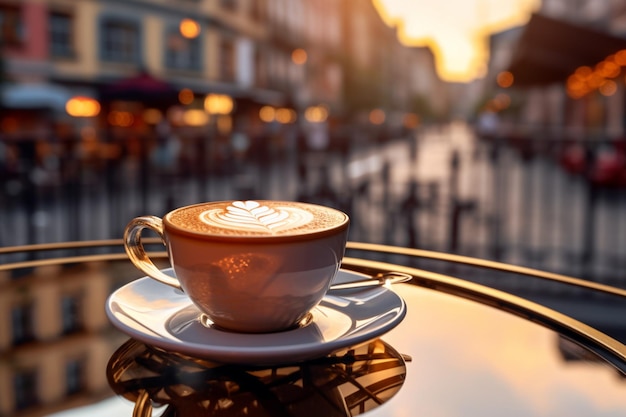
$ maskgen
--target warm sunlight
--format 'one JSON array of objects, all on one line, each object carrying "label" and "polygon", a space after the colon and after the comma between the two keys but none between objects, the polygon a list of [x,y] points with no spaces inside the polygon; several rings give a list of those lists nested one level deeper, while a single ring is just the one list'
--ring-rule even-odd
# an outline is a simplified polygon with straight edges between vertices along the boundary
[{"label": "warm sunlight", "polygon": [[447,81],[466,82],[484,76],[486,61],[488,57],[488,36],[493,33],[526,23],[532,12],[538,9],[541,0],[444,0],[436,2],[423,0],[372,0],[387,24],[399,27],[398,33],[402,42],[410,45],[431,47],[436,57],[438,71],[441,78]]}]

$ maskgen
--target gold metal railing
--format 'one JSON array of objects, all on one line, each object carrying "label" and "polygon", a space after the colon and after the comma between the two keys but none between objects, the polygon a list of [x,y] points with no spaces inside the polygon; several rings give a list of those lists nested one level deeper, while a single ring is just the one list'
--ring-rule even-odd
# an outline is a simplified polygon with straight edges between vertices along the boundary
[{"label": "gold metal railing", "polygon": [[390,270],[413,275],[412,283],[424,287],[451,294],[482,303],[513,314],[551,329],[572,340],[583,345],[613,365],[622,373],[626,375],[626,345],[598,330],[569,316],[537,303],[509,293],[455,277],[412,267],[365,259],[346,257],[343,262],[342,267],[346,269],[373,275]]}]

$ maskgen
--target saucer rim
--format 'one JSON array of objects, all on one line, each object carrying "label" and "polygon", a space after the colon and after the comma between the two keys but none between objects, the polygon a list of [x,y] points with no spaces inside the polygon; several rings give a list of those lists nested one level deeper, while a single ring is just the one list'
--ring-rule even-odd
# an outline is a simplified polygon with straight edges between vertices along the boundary
[{"label": "saucer rim", "polygon": [[[166,289],[172,288],[147,276],[145,276],[130,282],[115,290],[107,299],[105,306],[106,315],[113,326],[123,333],[150,345],[174,352],[226,363],[257,364],[277,364],[302,361],[324,356],[338,350],[368,342],[388,332],[402,322],[407,312],[407,308],[405,300],[391,289],[383,286],[373,287],[366,287],[341,291],[349,291],[363,293],[382,291],[387,295],[392,295],[394,303],[389,303],[385,310],[381,314],[398,310],[395,314],[380,325],[370,330],[363,330],[355,336],[343,334],[331,340],[312,343],[264,346],[260,348],[255,346],[252,340],[256,337],[267,337],[273,333],[237,333],[243,337],[251,339],[247,345],[232,346],[231,350],[214,345],[182,341],[176,342],[167,339],[148,327],[136,328],[126,324],[116,316],[117,312],[111,307],[119,293],[125,288],[137,285],[141,282],[150,282],[158,287]],[[365,274],[341,268],[335,278],[339,277],[339,273],[361,279]],[[187,298],[184,304],[176,312],[181,311],[194,303]],[[341,312],[350,316],[345,310],[330,306],[333,310]],[[299,330],[294,329],[276,333],[287,333]],[[171,271],[171,268],[164,268],[163,272]],[[171,318],[176,313],[170,313],[167,319]],[[359,305],[351,308],[360,308]]]}]

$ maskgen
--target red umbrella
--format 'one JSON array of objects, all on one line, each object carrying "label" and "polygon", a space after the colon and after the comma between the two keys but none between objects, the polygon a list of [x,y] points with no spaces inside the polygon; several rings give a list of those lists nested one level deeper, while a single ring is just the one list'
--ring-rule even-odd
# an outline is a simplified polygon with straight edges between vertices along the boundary
[{"label": "red umbrella", "polygon": [[118,80],[102,87],[101,96],[102,101],[112,101],[116,100],[129,101],[137,101],[147,103],[153,106],[163,105],[166,106],[178,103],[178,89],[173,85],[163,80],[154,77],[144,70],[136,76],[124,79]]}]

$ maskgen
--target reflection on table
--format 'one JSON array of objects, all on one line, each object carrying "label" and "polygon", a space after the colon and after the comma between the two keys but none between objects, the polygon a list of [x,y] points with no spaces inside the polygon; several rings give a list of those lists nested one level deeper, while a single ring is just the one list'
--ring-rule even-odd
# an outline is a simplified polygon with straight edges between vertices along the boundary
[{"label": "reflection on table", "polygon": [[288,416],[293,417],[316,416],[355,416],[370,410],[387,401],[400,390],[405,378],[406,371],[404,357],[383,341],[378,340],[334,353],[333,355],[306,362],[269,367],[257,367],[218,363],[164,351],[130,338],[113,354],[107,367],[107,376],[110,384],[115,393],[135,402],[134,416],[150,416],[154,407],[166,407],[161,416],[188,416],[192,415],[213,416]]}]

